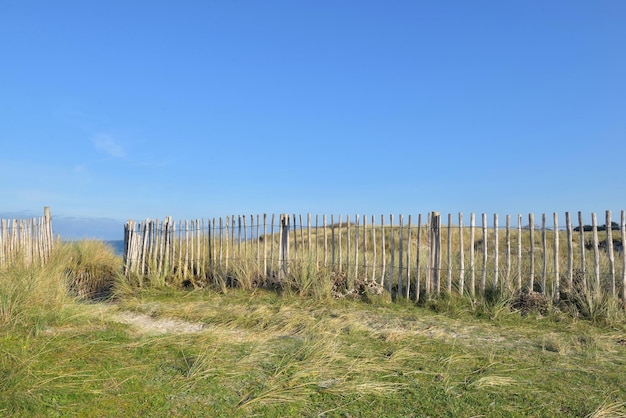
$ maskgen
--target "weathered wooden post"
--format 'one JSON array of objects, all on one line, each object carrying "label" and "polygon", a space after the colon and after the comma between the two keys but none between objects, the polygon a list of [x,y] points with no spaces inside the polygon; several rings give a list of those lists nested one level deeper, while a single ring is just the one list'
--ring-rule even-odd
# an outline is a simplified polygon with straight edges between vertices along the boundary
[{"label": "weathered wooden post", "polygon": [[610,273],[610,278],[611,292],[612,296],[615,296],[616,289],[615,278],[614,253],[613,250],[612,227],[611,216],[611,211],[607,209],[606,214],[606,223],[605,221],[606,229],[606,249],[608,252],[609,263]]},{"label": "weathered wooden post", "polygon": [[373,215],[372,214],[371,219],[372,246],[373,252],[372,273],[371,279],[373,283],[374,282],[376,281],[376,272],[377,254],[376,247],[377,249],[376,243],[375,222],[375,216]]},{"label": "weathered wooden post", "polygon": [[452,228],[452,214],[448,213],[447,238],[447,292],[450,294],[452,290]]},{"label": "weathered wooden post", "polygon": [[418,214],[417,240],[416,269],[415,287],[416,295],[416,302],[418,302],[420,298],[421,285],[420,282],[421,266],[420,262],[421,252],[421,240],[422,218],[422,214]]},{"label": "weathered wooden post", "polygon": [[[266,280],[268,275],[267,260],[267,241],[268,237],[266,233],[267,221],[267,215],[265,212],[263,215],[263,267],[264,277]],[[273,237],[270,238],[273,240]]]},{"label": "weathered wooden post", "polygon": [[48,260],[52,250],[52,246],[54,241],[52,227],[52,219],[50,209],[51,208],[46,206],[44,209],[43,227],[44,231],[44,253],[43,262]]},{"label": "weathered wooden post", "polygon": [[572,237],[573,233],[572,230],[571,217],[569,212],[565,212],[566,224],[566,232],[568,247],[568,271],[567,276],[568,282],[567,287],[571,290],[573,286],[573,244]]},{"label": "weathered wooden post", "polygon": [[534,290],[534,262],[535,264],[534,257],[534,214],[530,212],[529,216],[530,246],[530,262],[529,285],[529,293],[532,293]]},{"label": "weathered wooden post", "polygon": [[426,236],[427,240],[427,263],[426,268],[425,291],[426,298],[430,298],[432,291],[432,286],[433,280],[432,276],[433,264],[433,251],[432,216],[433,212],[429,212],[427,215]]},{"label": "weathered wooden post", "polygon": [[458,227],[459,229],[459,282],[458,289],[461,296],[464,294],[464,289],[465,285],[464,281],[465,269],[464,257],[463,220],[463,215],[460,211],[458,215],[459,223]]},{"label": "weathered wooden post", "polygon": [[558,215],[555,211],[553,214],[554,234],[554,248],[553,252],[555,276],[554,292],[553,298],[558,301],[560,297],[560,275],[559,244],[559,236]]},{"label": "weathered wooden post", "polygon": [[398,261],[398,287],[397,285],[398,298],[400,298],[403,292],[403,250],[403,216],[401,213],[399,216],[399,244],[398,248],[399,252]]},{"label": "weathered wooden post", "polygon": [[546,288],[547,266],[547,243],[546,220],[546,215],[544,212],[542,215],[542,248],[543,258],[542,275],[541,288],[541,292],[544,296],[546,293]]},{"label": "weathered wooden post", "polygon": [[407,234],[408,238],[407,239],[407,259],[406,263],[407,267],[406,278],[407,276],[406,287],[406,299],[410,299],[411,283],[411,243],[411,231],[412,217],[410,214],[408,217]]},{"label": "weathered wooden post", "polygon": [[388,291],[391,296],[392,293],[393,283],[395,260],[395,245],[393,223],[393,214],[390,214],[390,229],[391,233],[390,244],[390,267],[389,272]]},{"label": "weathered wooden post", "polygon": [[587,289],[586,269],[585,256],[585,245],[584,228],[582,216],[582,212],[578,211],[579,232],[580,238],[580,275],[582,278],[582,283],[583,289]]},{"label": "weathered wooden post", "polygon": [[286,273],[288,273],[289,253],[289,240],[290,220],[290,216],[287,214],[280,214],[280,228],[279,235],[280,239],[279,248],[280,264],[280,268],[281,280]]},{"label": "weathered wooden post", "polygon": [[328,250],[327,229],[327,218],[325,214],[324,214],[322,219],[323,225],[323,252],[324,250],[323,259],[323,264],[326,269],[327,266],[327,254]]},{"label": "weathered wooden post", "polygon": [[505,277],[506,285],[509,290],[512,288],[511,283],[511,240],[510,242],[511,234],[511,218],[510,214],[506,214],[506,230],[505,234],[506,238],[506,249],[505,254],[506,272]]},{"label": "weathered wooden post", "polygon": [[470,242],[469,250],[470,252],[469,256],[470,272],[470,294],[473,299],[475,296],[475,240],[475,214],[470,212],[470,238],[469,236]]},{"label": "weathered wooden post", "polygon": [[499,284],[499,239],[498,232],[499,234],[498,227],[498,214],[494,212],[494,223],[493,227],[494,229],[494,287],[498,288]]},{"label": "weathered wooden post", "polygon": [[517,242],[517,278],[516,289],[521,291],[522,287],[522,215],[518,213],[518,220],[517,229],[518,233]]},{"label": "weathered wooden post", "polygon": [[486,284],[487,262],[487,258],[488,254],[487,249],[487,220],[486,215],[484,212],[482,215],[482,222],[481,226],[482,232],[482,246],[483,254],[482,261],[481,282],[480,286],[481,296],[485,295]]},{"label": "weathered wooden post", "polygon": [[358,268],[359,238],[360,217],[357,213],[355,216],[355,237],[354,242],[355,240],[354,248],[355,246],[354,259],[354,265],[355,263],[353,277],[349,277],[348,281],[349,283],[348,287],[350,290],[354,289],[354,284],[358,277]]},{"label": "weathered wooden post", "polygon": [[626,301],[626,248],[623,247],[626,245],[626,211],[622,210],[621,213],[620,229],[621,235],[622,244],[621,248],[622,262],[622,302]]},{"label": "weathered wooden post", "polygon": [[386,263],[386,259],[385,238],[385,234],[384,215],[381,214],[381,250],[382,258],[381,273],[381,277],[380,286],[384,286],[385,275]]},{"label": "weathered wooden post", "polygon": [[597,219],[595,211],[592,215],[592,237],[593,241],[594,261],[595,290],[596,292],[600,292],[600,264],[599,255],[598,242]]},{"label": "weathered wooden post", "polygon": [[441,258],[442,257],[441,250],[441,233],[440,229],[441,225],[441,218],[439,212],[432,212],[431,219],[431,228],[432,238],[431,245],[433,248],[431,252],[433,259],[432,266],[433,274],[432,278],[433,282],[433,290],[438,296],[440,292],[440,280]]}]

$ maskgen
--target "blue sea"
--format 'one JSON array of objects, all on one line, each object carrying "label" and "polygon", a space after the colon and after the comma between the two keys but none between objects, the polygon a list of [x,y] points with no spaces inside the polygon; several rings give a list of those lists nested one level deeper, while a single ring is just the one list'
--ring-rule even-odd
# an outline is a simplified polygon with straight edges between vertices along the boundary
[{"label": "blue sea", "polygon": [[112,247],[116,255],[121,256],[123,256],[124,250],[124,241],[122,240],[112,240],[108,241],[104,241],[104,243]]}]

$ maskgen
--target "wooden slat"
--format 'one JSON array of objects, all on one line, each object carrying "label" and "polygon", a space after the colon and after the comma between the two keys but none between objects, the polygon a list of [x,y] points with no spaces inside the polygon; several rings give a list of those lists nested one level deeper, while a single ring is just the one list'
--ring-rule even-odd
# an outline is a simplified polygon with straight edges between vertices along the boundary
[{"label": "wooden slat", "polygon": [[460,211],[458,215],[459,223],[458,227],[459,233],[459,281],[458,290],[461,295],[465,294],[464,293],[465,279],[465,272],[464,249],[464,234],[463,219],[463,215]]},{"label": "wooden slat", "polygon": [[481,295],[484,295],[486,287],[487,260],[488,256],[487,247],[488,249],[487,226],[487,222],[486,213],[482,213],[482,224],[481,222],[482,229],[482,250],[483,256],[482,260],[481,281],[480,287]]},{"label": "wooden slat", "polygon": [[399,218],[399,227],[398,225],[399,233],[399,240],[398,253],[399,251],[398,260],[398,282],[397,291],[398,297],[401,297],[403,293],[403,217],[400,213]]},{"label": "wooden slat", "polygon": [[559,238],[559,230],[558,215],[555,211],[553,214],[554,237],[553,250],[554,274],[554,299],[558,300],[560,296],[560,277]]},{"label": "wooden slat", "polygon": [[606,250],[608,254],[609,262],[610,287],[612,296],[615,296],[616,291],[615,274],[615,269],[614,260],[612,231],[611,212],[610,210],[606,210],[606,220],[605,224],[606,228]]},{"label": "wooden slat", "polygon": [[416,300],[418,302],[420,298],[421,284],[420,276],[421,278],[421,241],[422,219],[422,214],[418,214],[417,240],[416,263],[416,276],[415,280]]},{"label": "wooden slat", "polygon": [[578,211],[579,230],[580,242],[580,275],[582,279],[582,285],[585,290],[587,288],[586,277],[585,249],[584,225],[583,224],[582,212]]},{"label": "wooden slat", "polygon": [[470,254],[469,253],[470,275],[470,294],[473,298],[475,295],[475,235],[474,237],[475,231],[475,214],[471,212],[470,217],[470,240],[469,244],[470,244],[469,248]]},{"label": "wooden slat", "polygon": [[593,241],[594,263],[595,290],[600,289],[600,265],[598,243],[597,218],[595,213],[592,213],[592,237]]},{"label": "wooden slat", "polygon": [[544,212],[542,215],[542,255],[543,253],[542,262],[543,260],[542,268],[541,289],[541,293],[545,295],[546,293],[547,268],[547,242],[546,219],[546,215]]},{"label": "wooden slat", "polygon": [[494,232],[494,285],[496,289],[498,289],[499,283],[499,250],[498,227],[498,215],[494,213],[494,226],[493,224]]},{"label": "wooden slat", "polygon": [[535,262],[534,253],[534,214],[530,212],[529,216],[530,246],[530,261],[529,284],[529,291],[530,293],[534,292],[534,267]]},{"label": "wooden slat", "polygon": [[451,293],[452,289],[452,214],[448,213],[447,238],[447,284],[446,288],[448,293]]}]

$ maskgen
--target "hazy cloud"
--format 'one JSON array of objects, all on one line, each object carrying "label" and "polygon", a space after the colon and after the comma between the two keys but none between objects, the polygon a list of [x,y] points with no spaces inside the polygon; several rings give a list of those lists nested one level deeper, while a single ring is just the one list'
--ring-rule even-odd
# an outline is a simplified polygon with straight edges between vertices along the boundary
[{"label": "hazy cloud", "polygon": [[115,141],[111,135],[107,134],[98,134],[91,140],[96,148],[97,149],[115,158],[124,158],[127,156],[125,151],[122,146]]}]

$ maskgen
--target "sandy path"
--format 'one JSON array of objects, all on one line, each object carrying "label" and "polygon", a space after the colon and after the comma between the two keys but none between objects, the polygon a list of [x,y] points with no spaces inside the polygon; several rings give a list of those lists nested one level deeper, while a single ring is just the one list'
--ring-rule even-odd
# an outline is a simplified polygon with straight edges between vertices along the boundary
[{"label": "sandy path", "polygon": [[206,326],[202,323],[192,323],[177,319],[167,318],[155,318],[149,315],[126,311],[112,313],[109,318],[113,321],[130,325],[140,333],[145,334],[187,333],[201,332]]}]

